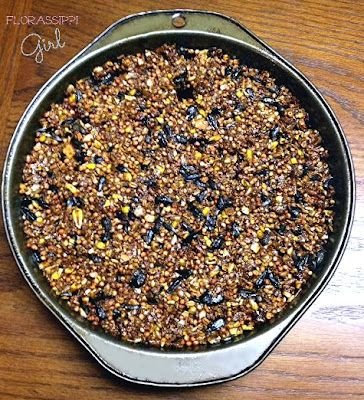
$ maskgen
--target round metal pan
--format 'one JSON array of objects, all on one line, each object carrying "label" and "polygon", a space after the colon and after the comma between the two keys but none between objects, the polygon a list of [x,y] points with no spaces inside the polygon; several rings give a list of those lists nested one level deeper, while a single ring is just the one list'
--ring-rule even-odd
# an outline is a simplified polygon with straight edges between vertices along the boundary
[{"label": "round metal pan", "polygon": [[[144,13],[130,16],[116,22],[55,74],[38,92],[19,121],[10,144],[3,172],[2,201],[4,222],[9,243],[17,263],[27,282],[42,302],[104,367],[114,374],[130,381],[152,385],[169,386],[188,386],[203,385],[230,380],[243,375],[255,368],[272,350],[324,289],[337,267],[347,243],[353,218],[355,190],[353,165],[345,136],[334,114],[323,98],[307,78],[268,46],[236,21],[219,14],[192,10],[170,10]],[[312,126],[320,131],[325,146],[329,151],[329,166],[335,179],[336,203],[335,232],[330,236],[323,265],[310,282],[308,286],[290,307],[272,323],[246,337],[227,344],[218,345],[193,351],[175,351],[151,349],[125,344],[91,328],[89,324],[70,312],[51,292],[49,286],[26,250],[22,226],[18,190],[25,158],[34,144],[35,131],[39,126],[39,118],[49,107],[52,102],[61,101],[67,85],[76,80],[89,75],[94,67],[122,53],[133,53],[148,48],[155,48],[165,43],[175,43],[186,47],[205,48],[216,46],[237,57],[250,66],[270,71],[280,84],[286,85],[300,101],[303,106],[309,113]]]}]

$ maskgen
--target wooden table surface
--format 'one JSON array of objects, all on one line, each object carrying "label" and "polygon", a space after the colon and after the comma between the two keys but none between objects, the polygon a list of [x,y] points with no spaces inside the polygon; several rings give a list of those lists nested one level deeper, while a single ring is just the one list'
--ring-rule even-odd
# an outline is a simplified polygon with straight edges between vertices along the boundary
[{"label": "wooden table surface", "polygon": [[[356,217],[347,250],[333,279],[317,301],[267,359],[252,373],[235,381],[203,388],[168,390],[127,384],[104,371],[36,298],[23,279],[12,257],[1,226],[0,267],[0,399],[50,399],[54,400],[85,399],[226,399],[364,399],[364,300],[363,241],[364,219],[364,86],[363,81],[364,33],[363,28],[364,2],[353,0],[262,1],[216,0],[207,5],[204,0],[167,1],[135,0],[23,1],[2,0],[0,7],[1,68],[0,79],[0,157],[3,162],[10,138],[23,111],[42,84],[87,43],[114,21],[129,14],[150,9],[176,8],[181,7],[200,9],[207,7],[236,18],[262,38],[305,73],[321,91],[338,116],[350,143],[356,169],[357,193]],[[45,54],[43,63],[37,64],[33,58],[23,56],[20,50],[21,42],[28,34],[35,32],[46,38],[54,38],[54,26],[6,24],[6,16],[22,16],[71,15],[79,16],[79,24],[59,27],[65,46]]]}]

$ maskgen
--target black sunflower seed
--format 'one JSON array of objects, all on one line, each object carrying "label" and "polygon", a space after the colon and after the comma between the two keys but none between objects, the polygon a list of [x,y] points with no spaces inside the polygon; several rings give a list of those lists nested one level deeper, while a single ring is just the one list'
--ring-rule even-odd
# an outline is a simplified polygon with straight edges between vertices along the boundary
[{"label": "black sunflower seed", "polygon": [[94,254],[88,254],[88,258],[95,263],[102,263],[103,259],[101,257]]},{"label": "black sunflower seed", "polygon": [[166,147],[168,144],[168,139],[164,131],[159,131],[158,136],[158,142],[160,147]]},{"label": "black sunflower seed", "polygon": [[295,207],[291,207],[290,212],[291,218],[295,220],[296,219],[299,217],[301,210],[299,208]]},{"label": "black sunflower seed", "polygon": [[187,70],[184,70],[184,72],[177,76],[173,79],[174,84],[178,86],[184,85],[186,83],[187,75]]},{"label": "black sunflower seed", "polygon": [[221,211],[225,209],[233,206],[233,203],[231,198],[222,196],[219,196],[217,203],[217,209]]},{"label": "black sunflower seed", "polygon": [[25,207],[21,207],[21,210],[25,218],[30,222],[34,222],[37,218],[35,214],[27,208]]},{"label": "black sunflower seed", "polygon": [[102,233],[101,240],[104,244],[105,243],[109,241],[112,237],[112,233],[108,231],[109,232],[105,232],[103,235]]},{"label": "black sunflower seed", "polygon": [[143,286],[146,280],[146,275],[145,271],[141,269],[138,269],[134,271],[132,277],[130,281],[130,286],[134,288],[139,288]]},{"label": "black sunflower seed", "polygon": [[192,202],[188,202],[188,207],[187,207],[190,212],[191,212],[193,216],[200,220],[204,219],[204,215],[202,213]]},{"label": "black sunflower seed", "polygon": [[217,250],[222,248],[223,247],[225,243],[224,238],[223,236],[219,236],[213,241],[210,248],[213,250]]},{"label": "black sunflower seed", "polygon": [[243,74],[243,72],[241,68],[239,67],[233,69],[230,75],[232,79],[237,80],[239,80]]},{"label": "black sunflower seed", "polygon": [[256,297],[257,295],[254,291],[243,288],[240,288],[239,291],[239,296],[245,299]]},{"label": "black sunflower seed", "polygon": [[82,164],[84,163],[87,156],[86,152],[81,150],[77,150],[75,154],[75,158],[77,162],[78,161],[81,165]]},{"label": "black sunflower seed", "polygon": [[246,87],[245,92],[248,98],[253,99],[255,98],[255,93],[253,89],[251,88],[247,88]]},{"label": "black sunflower seed", "polygon": [[329,187],[332,187],[334,183],[334,179],[331,177],[329,179],[325,180],[325,182],[323,183],[323,187],[326,191],[327,189],[328,191]]},{"label": "black sunflower seed", "polygon": [[268,133],[269,137],[272,141],[276,141],[279,137],[280,132],[280,128],[277,124],[275,127],[270,130],[269,131]]},{"label": "black sunflower seed", "polygon": [[208,291],[205,292],[199,297],[199,301],[203,304],[210,306],[218,305],[222,303],[224,300],[224,296],[220,293],[215,296],[214,296]]},{"label": "black sunflower seed", "polygon": [[224,327],[225,325],[225,321],[223,318],[219,318],[211,322],[207,327],[207,332],[211,333],[212,332],[217,331]]},{"label": "black sunflower seed", "polygon": [[218,184],[210,177],[208,179],[208,184],[211,190],[218,190],[219,188]]},{"label": "black sunflower seed", "polygon": [[311,181],[319,181],[321,180],[321,176],[317,174],[313,174],[310,178]]},{"label": "black sunflower seed", "polygon": [[42,262],[41,256],[39,251],[38,250],[34,250],[33,252],[32,250],[32,257],[34,261],[38,264]]},{"label": "black sunflower seed", "polygon": [[187,60],[188,59],[193,59],[195,57],[195,53],[192,50],[184,48],[185,47],[180,47],[177,49],[177,53],[182,56]]},{"label": "black sunflower seed", "polygon": [[197,194],[195,198],[197,202],[201,203],[206,197],[208,193],[206,190],[205,191],[201,191],[198,195]]},{"label": "black sunflower seed", "polygon": [[260,196],[260,197],[262,204],[263,207],[268,207],[271,203],[271,199],[269,197],[262,193]]},{"label": "black sunflower seed", "polygon": [[213,231],[215,229],[217,221],[217,216],[208,215],[206,218],[206,222],[205,225],[208,230],[209,231]]},{"label": "black sunflower seed", "polygon": [[102,192],[104,187],[106,183],[106,178],[105,176],[101,176],[98,182],[97,186],[97,190],[98,192]]},{"label": "black sunflower seed", "polygon": [[94,156],[94,160],[95,164],[99,164],[103,162],[104,160],[104,158],[100,156]]},{"label": "black sunflower seed", "polygon": [[183,279],[187,279],[193,274],[192,270],[188,269],[181,269],[183,270],[178,270],[177,272],[181,277]]},{"label": "black sunflower seed", "polygon": [[270,233],[267,229],[266,232],[265,230],[263,236],[260,240],[261,244],[264,246],[268,245],[269,243],[271,238]]},{"label": "black sunflower seed", "polygon": [[158,204],[162,204],[166,206],[172,205],[173,203],[173,199],[172,199],[168,196],[164,195],[160,195],[155,197],[155,203]]},{"label": "black sunflower seed", "polygon": [[281,224],[277,230],[277,231],[280,235],[284,235],[286,231],[286,226],[283,224]]},{"label": "black sunflower seed", "polygon": [[239,226],[236,222],[233,222],[232,226],[231,230],[232,228],[232,235],[234,238],[238,238],[240,235],[241,234],[241,230]]},{"label": "black sunflower seed", "polygon": [[234,69],[230,66],[227,66],[225,69],[225,76],[230,76],[233,70]]},{"label": "black sunflower seed", "polygon": [[155,234],[154,230],[150,229],[151,230],[148,230],[145,237],[145,241],[147,245],[150,245],[153,239]]},{"label": "black sunflower seed", "polygon": [[206,120],[207,118],[207,121],[212,128],[213,130],[217,130],[218,128],[218,121],[216,119],[214,115],[210,114],[208,114]]},{"label": "black sunflower seed", "polygon": [[192,241],[196,239],[198,235],[198,233],[192,230],[192,231],[189,232],[188,236],[183,239],[182,241],[182,245],[185,246],[189,245],[193,242]]},{"label": "black sunflower seed", "polygon": [[186,118],[189,122],[190,121],[198,114],[198,108],[195,106],[189,106],[186,113]]},{"label": "black sunflower seed", "polygon": [[194,97],[194,91],[192,87],[179,87],[181,88],[176,88],[176,92],[178,100],[182,101],[184,99],[193,99]]},{"label": "black sunflower seed", "polygon": [[145,183],[147,187],[151,188],[155,188],[154,189],[158,187],[157,183],[156,183],[155,179],[148,178],[150,179],[145,179],[144,182]]},{"label": "black sunflower seed", "polygon": [[264,97],[262,100],[263,103],[268,104],[274,104],[275,102],[276,101],[272,98],[268,97]]},{"label": "black sunflower seed", "polygon": [[49,190],[56,194],[58,194],[59,190],[59,189],[56,185],[52,184],[50,185],[49,186]]},{"label": "black sunflower seed", "polygon": [[82,199],[80,197],[76,196],[72,196],[66,200],[66,203],[67,207],[75,207],[82,208],[84,207],[84,203]]},{"label": "black sunflower seed", "polygon": [[182,144],[186,144],[188,143],[188,139],[185,135],[179,134],[177,134],[174,136],[174,140],[178,143]]},{"label": "black sunflower seed", "polygon": [[294,259],[294,264],[295,266],[300,272],[303,271],[309,260],[309,255],[305,255],[303,256],[295,256]]},{"label": "black sunflower seed", "polygon": [[299,225],[297,226],[292,230],[293,234],[297,236],[302,235],[303,231],[302,226]]},{"label": "black sunflower seed", "polygon": [[278,278],[273,274],[273,272],[268,269],[267,276],[267,277],[270,281],[272,285],[276,288],[280,288],[280,282]]},{"label": "black sunflower seed", "polygon": [[110,218],[106,216],[101,219],[101,224],[104,229],[106,232],[111,231],[112,227],[112,223]]},{"label": "black sunflower seed", "polygon": [[75,149],[79,149],[79,150],[83,148],[83,143],[74,137],[71,138],[71,143]]},{"label": "black sunflower seed", "polygon": [[304,202],[304,198],[303,194],[299,191],[296,191],[296,194],[294,196],[295,202],[298,203],[302,203]]},{"label": "black sunflower seed", "polygon": [[117,171],[121,172],[122,173],[127,172],[129,171],[127,167],[121,164],[118,164],[116,167]]},{"label": "black sunflower seed", "polygon": [[96,313],[100,320],[103,320],[107,318],[107,315],[104,309],[101,305],[97,305],[96,308]]},{"label": "black sunflower seed", "polygon": [[139,305],[126,304],[122,304],[122,306],[125,310],[129,311],[133,311],[140,310],[141,308],[141,306]]},{"label": "black sunflower seed", "polygon": [[34,199],[38,204],[41,208],[45,209],[49,209],[49,204],[42,198],[38,198]]},{"label": "black sunflower seed", "polygon": [[174,279],[170,285],[167,290],[167,293],[171,294],[172,293],[179,287],[182,282],[182,278],[178,278]]}]

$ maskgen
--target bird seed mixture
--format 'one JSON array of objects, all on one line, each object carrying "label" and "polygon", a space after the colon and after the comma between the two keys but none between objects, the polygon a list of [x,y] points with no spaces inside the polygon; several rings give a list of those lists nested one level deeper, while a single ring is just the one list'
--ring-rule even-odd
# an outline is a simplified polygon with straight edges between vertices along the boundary
[{"label": "bird seed mixture", "polygon": [[268,72],[250,68],[217,49],[195,50],[165,45],[157,49],[133,55],[124,55],[93,69],[92,75],[69,86],[63,101],[52,105],[41,120],[42,127],[36,131],[36,144],[26,159],[20,191],[25,234],[33,259],[48,281],[55,294],[66,301],[70,308],[97,327],[124,341],[162,347],[182,348],[227,341],[270,321],[289,305],[324,260],[324,247],[333,224],[334,191],[327,161],[328,152],[321,144],[320,134],[309,126],[307,113],[288,89],[278,85]]}]

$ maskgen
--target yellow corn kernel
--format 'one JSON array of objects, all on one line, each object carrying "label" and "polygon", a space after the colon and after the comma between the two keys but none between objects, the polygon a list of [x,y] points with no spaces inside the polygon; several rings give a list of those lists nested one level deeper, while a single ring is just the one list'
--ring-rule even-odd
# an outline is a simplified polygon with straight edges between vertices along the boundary
[{"label": "yellow corn kernel", "polygon": [[229,331],[230,334],[234,336],[238,334],[238,329],[236,328],[230,328]]},{"label": "yellow corn kernel", "polygon": [[58,280],[60,278],[63,271],[64,270],[60,269],[59,270],[53,273],[52,272],[51,279],[54,280]]},{"label": "yellow corn kernel", "polygon": [[254,328],[254,326],[252,325],[245,325],[245,323],[242,327],[243,330],[253,330]]},{"label": "yellow corn kernel", "polygon": [[212,243],[212,241],[208,236],[204,236],[204,240],[207,246],[210,247]]},{"label": "yellow corn kernel", "polygon": [[205,217],[206,216],[209,214],[210,211],[210,208],[209,207],[205,207],[202,211],[202,213]]},{"label": "yellow corn kernel", "polygon": [[89,163],[85,165],[86,168],[90,170],[94,170],[96,168],[96,164],[94,163]]},{"label": "yellow corn kernel", "polygon": [[199,114],[200,114],[204,117],[206,117],[206,113],[205,110],[201,109],[199,110]]},{"label": "yellow corn kernel", "polygon": [[162,124],[164,123],[164,118],[162,117],[158,117],[156,118],[159,123]]},{"label": "yellow corn kernel", "polygon": [[68,182],[65,186],[65,188],[69,190],[70,191],[72,192],[70,193],[76,194],[80,191],[73,185],[69,183]]},{"label": "yellow corn kernel", "polygon": [[123,197],[119,194],[112,194],[112,198],[115,200],[119,200]]},{"label": "yellow corn kernel", "polygon": [[218,134],[213,136],[209,139],[212,141],[218,141],[222,139],[222,136]]},{"label": "yellow corn kernel", "polygon": [[40,143],[41,142],[45,142],[46,140],[46,136],[45,135],[41,135],[39,138]]},{"label": "yellow corn kernel", "polygon": [[135,97],[130,95],[125,95],[125,100],[126,100],[130,101],[135,99]]},{"label": "yellow corn kernel", "polygon": [[271,143],[270,148],[273,150],[277,147],[279,143],[277,142],[279,141],[275,141]]},{"label": "yellow corn kernel", "polygon": [[249,299],[249,304],[250,302],[251,308],[255,311],[257,311],[259,307],[258,308],[258,304],[252,299]]},{"label": "yellow corn kernel", "polygon": [[131,96],[134,96],[136,93],[136,89],[132,89],[129,91],[129,95]]},{"label": "yellow corn kernel", "polygon": [[243,96],[243,92],[241,90],[237,90],[236,95],[239,99],[240,98]]},{"label": "yellow corn kernel", "polygon": [[104,204],[105,207],[109,207],[111,205],[111,201],[108,199],[107,199]]},{"label": "yellow corn kernel", "polygon": [[65,273],[68,274],[70,274],[74,271],[73,268],[66,267],[68,268],[65,269]]},{"label": "yellow corn kernel", "polygon": [[165,166],[160,165],[156,165],[158,166],[156,167],[159,173],[162,174],[163,174],[165,170]]},{"label": "yellow corn kernel", "polygon": [[252,149],[248,149],[246,153],[247,160],[250,162],[251,160],[252,162],[253,157],[253,153]]},{"label": "yellow corn kernel", "polygon": [[293,156],[290,160],[291,164],[294,164],[292,165],[297,164],[297,159],[294,157]]},{"label": "yellow corn kernel", "polygon": [[100,241],[96,243],[96,247],[101,250],[105,249],[106,248],[106,244],[101,241]]},{"label": "yellow corn kernel", "polygon": [[195,159],[199,160],[200,159],[202,158],[202,153],[198,152],[200,151],[195,151],[194,155]]},{"label": "yellow corn kernel", "polygon": [[69,98],[69,103],[72,104],[76,102],[76,94],[74,93],[70,95]]},{"label": "yellow corn kernel", "polygon": [[128,182],[131,182],[133,179],[132,174],[129,172],[125,172],[123,175],[124,180]]},{"label": "yellow corn kernel", "polygon": [[125,132],[127,133],[131,133],[133,129],[131,128],[133,127],[129,126],[125,128]]},{"label": "yellow corn kernel", "polygon": [[78,229],[79,229],[82,227],[83,219],[83,210],[79,208],[75,208],[72,212],[72,216],[75,224]]},{"label": "yellow corn kernel", "polygon": [[40,238],[38,243],[41,245],[45,243],[45,239],[44,238]]},{"label": "yellow corn kernel", "polygon": [[130,210],[130,206],[126,205],[122,207],[121,210],[124,214],[128,214]]},{"label": "yellow corn kernel", "polygon": [[298,148],[297,153],[299,156],[303,156],[303,151],[299,149]]},{"label": "yellow corn kernel", "polygon": [[114,114],[114,115],[111,116],[111,118],[114,122],[115,121],[118,119],[118,116]]}]

